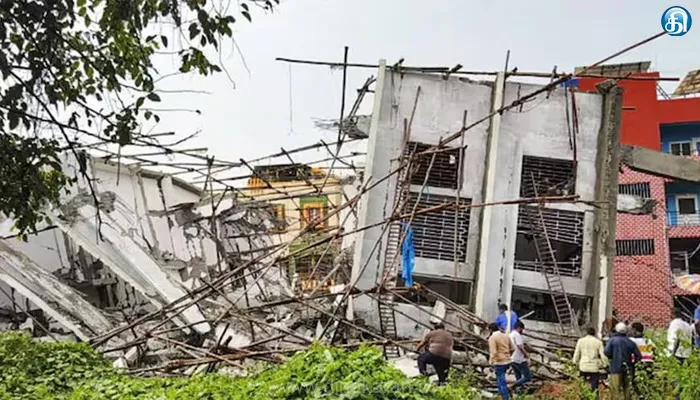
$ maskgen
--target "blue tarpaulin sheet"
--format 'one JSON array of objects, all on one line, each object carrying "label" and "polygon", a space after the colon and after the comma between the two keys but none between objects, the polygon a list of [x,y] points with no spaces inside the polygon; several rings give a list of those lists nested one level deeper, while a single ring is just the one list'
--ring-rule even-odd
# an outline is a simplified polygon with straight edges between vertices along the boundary
[{"label": "blue tarpaulin sheet", "polygon": [[579,82],[578,78],[574,78],[560,84],[559,86],[562,87],[578,87],[579,83]]},{"label": "blue tarpaulin sheet", "polygon": [[403,270],[402,277],[406,286],[409,287],[413,286],[413,277],[412,277],[415,265],[415,250],[413,238],[413,231],[409,224],[402,224],[405,231],[405,235],[402,247],[402,262]]}]

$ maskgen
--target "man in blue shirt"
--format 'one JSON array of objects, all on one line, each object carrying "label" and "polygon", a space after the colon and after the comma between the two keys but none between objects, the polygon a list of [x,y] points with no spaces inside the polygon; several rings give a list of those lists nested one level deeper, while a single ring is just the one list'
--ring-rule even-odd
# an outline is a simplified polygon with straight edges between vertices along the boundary
[{"label": "man in blue shirt", "polygon": [[616,325],[614,335],[608,342],[605,347],[604,352],[610,361],[609,369],[610,377],[610,388],[613,399],[627,400],[631,400],[631,388],[633,384],[630,379],[634,376],[635,362],[642,359],[642,355],[637,346],[627,335],[627,326],[621,322]]},{"label": "man in blue shirt", "polygon": [[518,321],[517,313],[513,311],[508,311],[508,307],[504,304],[500,304],[499,309],[500,313],[495,320],[496,325],[502,330],[507,333],[509,333],[515,329],[515,325]]}]

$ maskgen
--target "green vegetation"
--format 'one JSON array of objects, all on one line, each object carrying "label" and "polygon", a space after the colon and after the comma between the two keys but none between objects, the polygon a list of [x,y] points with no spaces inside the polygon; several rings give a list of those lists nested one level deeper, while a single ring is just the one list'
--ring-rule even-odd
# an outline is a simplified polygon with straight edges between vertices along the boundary
[{"label": "green vegetation", "polygon": [[[295,355],[282,365],[272,365],[243,378],[216,374],[199,375],[191,378],[141,378],[126,375],[112,369],[109,363],[85,344],[36,342],[25,334],[15,333],[0,334],[0,400],[128,400],[132,399],[147,400],[201,399],[218,400],[332,399],[363,400],[403,399],[476,400],[480,396],[471,388],[471,381],[468,377],[453,375],[452,386],[438,387],[421,378],[410,379],[384,361],[380,352],[374,348],[365,347],[352,352],[316,344],[307,351]],[[637,379],[640,398],[655,400],[673,399],[680,390],[680,400],[695,400],[700,398],[700,352],[696,351],[684,366],[665,354],[663,338],[657,338],[656,368],[649,373],[638,371]],[[596,398],[581,380],[561,383],[550,382],[534,396],[518,396],[523,399],[579,400]],[[601,400],[609,399],[609,393],[603,388]]]},{"label": "green vegetation", "polygon": [[140,378],[123,375],[112,369],[105,360],[85,344],[59,344],[36,342],[24,334],[8,333],[0,335],[0,400],[16,399],[21,400],[124,400],[133,399],[152,400],[199,399],[222,400],[244,399],[248,400],[301,399],[388,399],[416,400],[421,399],[467,400],[477,398],[468,388],[466,379],[463,386],[437,387],[423,379],[410,379],[384,361],[380,352],[373,348],[362,348],[353,352],[316,345],[309,350],[291,357],[284,365],[266,368],[248,377],[234,377],[212,374],[186,378]]},{"label": "green vegetation", "polygon": [[[682,366],[675,357],[669,355],[667,351],[666,332],[658,332],[647,336],[654,344],[656,348],[654,359],[654,368],[647,370],[638,368],[636,372],[636,390],[633,390],[634,398],[649,400],[673,400],[678,395],[681,400],[695,400],[700,399],[700,352],[695,348],[690,358]],[[596,396],[582,380],[577,379],[572,382],[550,385],[539,392],[533,399],[553,400],[595,400]],[[607,388],[602,388],[600,400],[606,400],[611,398]],[[577,375],[575,366],[568,364],[568,368],[572,375]],[[685,346],[693,347],[690,340],[686,340]]]}]

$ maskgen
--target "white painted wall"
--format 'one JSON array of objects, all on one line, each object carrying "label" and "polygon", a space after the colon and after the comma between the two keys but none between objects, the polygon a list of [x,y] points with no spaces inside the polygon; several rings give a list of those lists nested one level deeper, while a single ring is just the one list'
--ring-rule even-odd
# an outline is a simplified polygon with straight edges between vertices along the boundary
[{"label": "white painted wall", "polygon": [[[387,72],[382,91],[379,93],[379,80],[376,92],[380,99],[374,111],[379,113],[375,129],[370,130],[373,135],[369,139],[366,174],[376,180],[381,179],[398,166],[394,161],[401,155],[404,131],[403,119],[410,119],[415,103],[415,115],[408,140],[437,145],[441,139],[461,129],[464,110],[468,111],[467,124],[489,112],[491,91],[490,84],[458,79],[445,80],[437,76],[409,74],[401,75]],[[487,124],[482,124],[467,132],[465,136],[466,149],[463,170],[463,182],[460,198],[470,198],[475,203],[481,202],[487,132]],[[360,226],[377,223],[392,213],[390,207],[394,200],[395,180],[391,179],[371,190],[359,207],[366,207],[360,214]],[[370,252],[382,230],[381,226],[364,231],[360,236],[361,246],[357,246],[355,264],[361,266],[367,263],[366,273],[360,278],[358,285],[362,290],[375,285],[375,273],[378,269],[377,254]],[[474,279],[479,227],[480,208],[473,208],[471,212],[471,222],[469,230],[466,263],[458,263],[457,278]],[[454,262],[416,258],[416,273],[453,276],[455,268]],[[437,188],[426,188],[423,193],[456,196],[456,190]],[[452,147],[460,145],[458,140],[448,145]],[[420,191],[420,186],[413,185],[411,190]],[[417,87],[420,87],[420,94],[416,103]]]},{"label": "white painted wall", "polygon": [[[195,203],[200,199],[199,194],[184,185],[173,184],[170,177],[161,178],[167,183],[158,185],[158,173],[144,172],[138,169],[95,161],[91,164],[93,172],[95,189],[99,193],[110,191],[116,193],[115,211],[108,216],[118,222],[119,226],[128,230],[130,238],[137,242],[142,248],[147,249],[146,241],[163,253],[174,254],[180,261],[187,262],[194,258],[206,256],[202,238],[185,238],[184,230],[174,221],[174,217],[162,215],[166,208],[183,203]],[[30,236],[27,243],[14,239],[5,239],[5,243],[27,256],[45,270],[52,273],[63,268],[69,268],[68,250],[66,246],[66,237],[58,228]],[[2,236],[12,235],[11,220],[3,221]],[[11,307],[12,302],[0,290],[0,307]],[[73,186],[66,199],[78,193],[78,187]],[[24,305],[25,299],[18,294],[14,299]],[[0,287],[10,294],[10,289],[5,283],[0,283]],[[75,173],[68,164],[66,170],[69,175]],[[77,246],[72,244],[72,252],[77,253]],[[178,279],[179,274],[171,273],[172,278]],[[173,222],[172,229],[168,224],[168,217]],[[194,282],[187,282],[191,287]],[[211,252],[208,259],[212,261]]]},{"label": "white painted wall", "polygon": [[[461,130],[464,109],[468,111],[467,125],[490,114],[495,84],[452,77],[446,80],[441,77],[422,74],[396,74],[381,71],[381,65],[375,92],[375,102],[368,146],[366,174],[374,180],[381,179],[397,166],[390,160],[399,158],[404,134],[404,119],[409,119],[415,104],[415,113],[409,140],[438,145],[440,138]],[[526,155],[564,159],[573,159],[573,151],[570,147],[566,116],[567,103],[562,89],[539,96],[534,100],[501,115],[495,152],[493,201],[519,199],[522,157]],[[483,274],[483,287],[474,287],[475,292],[480,294],[481,315],[489,319],[496,316],[498,301],[509,302],[513,285],[546,290],[546,283],[542,274],[514,269],[518,205],[494,206],[489,220],[488,245],[484,254],[479,254],[481,208],[472,208],[467,247],[467,262],[458,266],[457,277],[476,281],[477,274]],[[577,142],[577,169],[576,192],[583,200],[593,200],[597,171],[595,163],[602,108],[602,95],[576,93],[580,131]],[[481,203],[485,195],[484,181],[491,124],[487,121],[469,130],[465,136],[466,153],[464,162],[462,198],[471,198],[473,203]],[[358,276],[358,288],[365,289],[373,287],[381,275],[380,257],[372,249],[380,238],[382,226],[360,233],[355,252],[353,276]],[[555,204],[547,207],[584,212],[583,276],[579,278],[563,278],[566,291],[573,294],[592,295],[595,288],[585,286],[591,270],[591,255],[594,236],[592,207],[579,204]],[[393,204],[395,179],[377,186],[360,203],[359,226],[372,225],[384,219],[392,210],[385,208],[385,203]],[[416,258],[416,273],[453,276],[454,263],[429,259]],[[539,86],[509,81],[505,86],[504,103],[509,105],[519,96],[535,91]],[[375,320],[376,306],[362,299],[354,304],[357,316],[371,321]],[[452,196],[456,195],[454,190],[430,188],[424,192]],[[476,270],[480,261],[485,266],[481,272]],[[410,325],[402,321],[396,325],[406,328]],[[420,94],[416,103],[416,93],[420,86]],[[416,191],[421,188],[413,186],[411,190]],[[458,145],[458,140],[449,145]],[[381,248],[385,247],[385,236]]]}]

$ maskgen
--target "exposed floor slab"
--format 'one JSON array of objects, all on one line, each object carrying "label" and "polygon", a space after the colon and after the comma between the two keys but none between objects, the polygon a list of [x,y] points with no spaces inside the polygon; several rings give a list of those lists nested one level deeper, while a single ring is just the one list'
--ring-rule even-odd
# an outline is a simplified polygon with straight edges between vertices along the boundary
[{"label": "exposed floor slab", "polygon": [[[114,273],[141,293],[153,304],[159,308],[188,294],[183,288],[171,279],[152,256],[130,237],[127,229],[121,228],[119,223],[104,211],[100,213],[102,224],[98,227],[96,223],[95,212],[95,207],[91,205],[83,205],[75,209],[70,220],[61,219],[59,215],[54,215],[54,220],[57,226],[79,245],[93,256],[103,261]],[[181,312],[181,320],[175,323],[195,324],[192,328],[203,335],[211,330],[209,324],[200,322],[205,320],[204,314],[194,305]]]},{"label": "exposed floor slab", "polygon": [[621,146],[621,162],[633,170],[663,177],[691,182],[700,182],[700,162],[692,159],[636,146]]},{"label": "exposed floor slab", "polygon": [[16,251],[6,244],[0,241],[0,279],[9,285],[73,333],[82,340],[86,341],[95,334],[111,330],[113,326],[99,310],[88,302],[75,290],[61,282],[54,276],[44,270],[26,256]]}]

